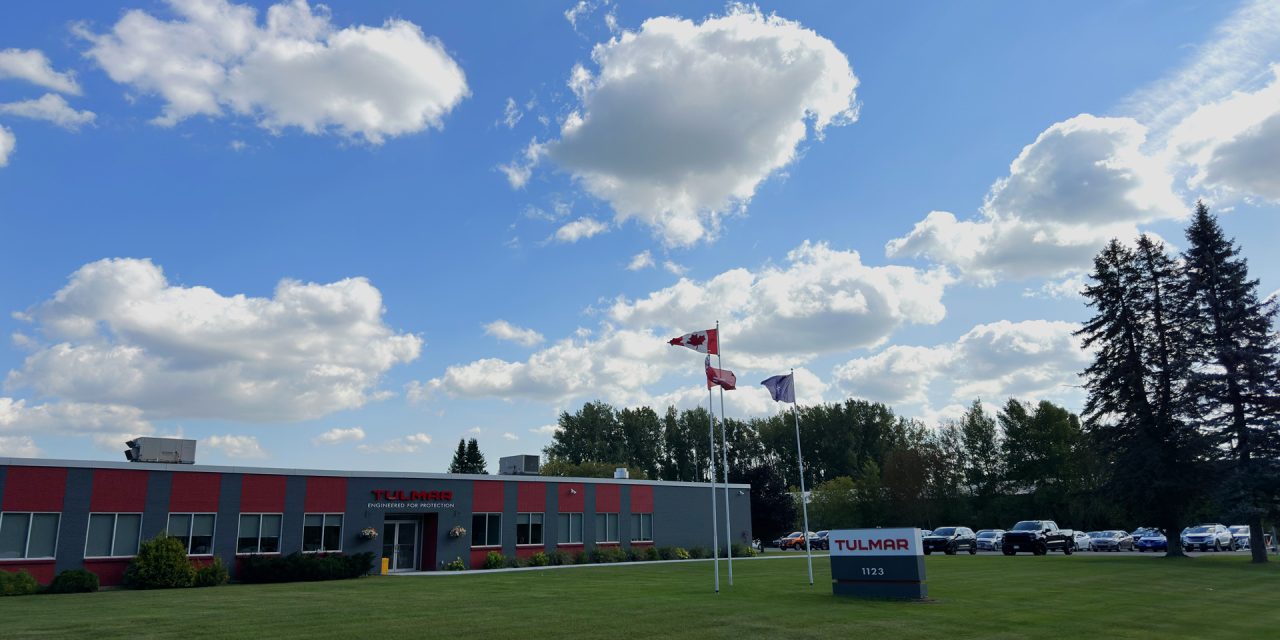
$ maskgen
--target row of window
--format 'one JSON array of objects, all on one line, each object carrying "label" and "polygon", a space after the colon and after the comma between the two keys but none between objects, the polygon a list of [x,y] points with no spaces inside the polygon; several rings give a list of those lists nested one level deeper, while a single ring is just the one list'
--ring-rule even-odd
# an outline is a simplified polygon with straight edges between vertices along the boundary
[{"label": "row of window", "polygon": [[[60,513],[0,512],[0,559],[29,559],[52,558],[56,550]],[[142,513],[90,513],[84,556],[88,558],[129,557],[136,555],[140,542]],[[239,514],[237,554],[279,553],[283,514]],[[217,514],[209,513],[169,513],[166,530],[168,535],[181,541],[189,555],[212,555]],[[303,517],[303,552],[335,552],[341,550],[342,514],[309,514]]]},{"label": "row of window", "polygon": [[[501,513],[478,513],[473,515],[472,532],[472,547],[501,546]],[[516,545],[544,545],[543,529],[544,513],[516,513]],[[583,513],[558,513],[557,518],[557,544],[581,544],[583,540]],[[619,513],[596,513],[594,542],[601,543],[619,543]],[[631,542],[652,542],[652,513],[631,514]]]}]

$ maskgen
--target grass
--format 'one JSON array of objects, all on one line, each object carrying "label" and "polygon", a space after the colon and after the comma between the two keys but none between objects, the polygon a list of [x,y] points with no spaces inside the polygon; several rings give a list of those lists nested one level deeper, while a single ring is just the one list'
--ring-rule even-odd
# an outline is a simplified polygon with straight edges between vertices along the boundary
[{"label": "grass", "polygon": [[815,560],[816,586],[808,587],[803,558],[735,562],[736,586],[711,593],[711,563],[589,567],[548,571],[417,577],[373,577],[350,581],[272,585],[233,585],[208,589],[36,596],[0,598],[0,623],[5,638],[72,637],[314,637],[575,638],[579,637],[792,638],[855,636],[882,638],[1023,638],[1273,637],[1280,622],[1280,563],[1254,566],[1239,556],[1172,560],[1155,557],[963,556],[926,558],[930,602],[859,601],[831,596],[827,559]]}]

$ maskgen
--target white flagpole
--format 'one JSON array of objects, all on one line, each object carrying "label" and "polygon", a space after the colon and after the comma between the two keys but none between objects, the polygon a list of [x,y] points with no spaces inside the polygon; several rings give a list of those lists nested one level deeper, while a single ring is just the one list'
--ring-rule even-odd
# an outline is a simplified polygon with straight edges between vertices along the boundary
[{"label": "white flagpole", "polygon": [[713,556],[715,569],[714,574],[715,593],[718,594],[720,581],[718,549],[718,529],[716,499],[716,475],[715,462],[714,419],[711,389],[708,386],[709,410],[709,441],[710,447],[709,454],[711,490],[711,497],[713,532]]},{"label": "white flagpole", "polygon": [[[814,585],[812,557],[809,535],[809,524],[807,516],[807,501],[805,493],[804,475],[804,468],[798,419],[797,402],[793,400],[793,415],[795,419],[795,426],[799,472],[800,478],[801,499],[804,522],[804,530],[802,534],[805,540],[805,546],[808,559],[808,569],[810,586]],[[791,373],[793,392],[795,386],[794,369],[793,367]]]},{"label": "white flagpole", "polygon": [[[726,535],[728,570],[728,579],[731,587],[734,583],[732,557],[732,528],[730,514],[730,499],[727,456],[728,444],[726,434],[724,400],[724,390],[722,385],[719,390],[721,409],[721,430],[723,483],[725,488]],[[717,368],[723,369],[721,358],[722,347],[721,338],[719,333],[720,325],[718,319],[716,323],[717,343]]]}]

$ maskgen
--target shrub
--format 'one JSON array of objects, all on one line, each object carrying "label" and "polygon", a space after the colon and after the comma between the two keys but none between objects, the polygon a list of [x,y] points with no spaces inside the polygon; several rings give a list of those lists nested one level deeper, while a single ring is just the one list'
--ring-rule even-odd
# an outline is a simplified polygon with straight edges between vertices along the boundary
[{"label": "shrub", "polygon": [[483,567],[485,569],[498,569],[506,566],[506,559],[504,555],[497,551],[489,551],[486,556]]},{"label": "shrub", "polygon": [[610,546],[607,547],[597,547],[591,553],[591,562],[596,563],[610,563],[625,562],[628,554],[618,547]]},{"label": "shrub", "polygon": [[640,548],[639,551],[643,561],[655,561],[659,559],[659,552],[657,548],[651,546]]},{"label": "shrub", "polygon": [[529,565],[537,567],[548,566],[550,563],[550,559],[545,552],[540,551],[533,554],[529,560]]},{"label": "shrub", "polygon": [[371,551],[351,555],[337,554],[303,554],[295,553],[287,556],[269,555],[254,555],[244,556],[240,561],[239,581],[245,583],[271,583],[332,580],[356,578],[367,574],[373,565],[374,555]]},{"label": "shrub", "polygon": [[574,560],[571,564],[587,564],[591,563],[591,559],[589,555],[584,551],[579,551],[573,555]]},{"label": "shrub", "polygon": [[160,535],[141,544],[137,554],[124,573],[123,581],[126,586],[137,589],[182,588],[193,586],[196,571],[187,555],[185,545],[179,540],[162,533]]},{"label": "shrub", "polygon": [[753,557],[757,555],[757,552],[755,548],[742,543],[734,543],[732,546],[732,555],[735,557]]},{"label": "shrub", "polygon": [[56,576],[47,589],[48,593],[60,594],[65,593],[85,593],[98,591],[100,584],[99,576],[91,572],[83,569],[64,570]]},{"label": "shrub", "polygon": [[507,557],[505,566],[508,568],[524,568],[529,566],[529,562],[528,559],[517,556],[508,558]]},{"label": "shrub", "polygon": [[39,585],[35,579],[26,570],[20,570],[16,572],[11,572],[0,570],[0,596],[15,596],[36,594],[39,590]]},{"label": "shrub", "polygon": [[674,549],[675,559],[682,560],[687,560],[692,558],[692,557],[689,551],[681,547],[675,547]]},{"label": "shrub", "polygon": [[688,558],[693,559],[701,559],[710,557],[711,553],[709,549],[705,547],[697,546],[689,549],[687,553]]},{"label": "shrub", "polygon": [[462,571],[466,569],[466,566],[463,560],[459,556],[454,560],[449,562],[444,565],[444,569],[450,571]]},{"label": "shrub", "polygon": [[208,587],[217,586],[225,584],[229,581],[229,572],[223,563],[220,558],[215,557],[211,563],[197,570],[194,581],[194,586],[199,587]]},{"label": "shrub", "polygon": [[555,566],[571,565],[575,564],[575,559],[573,555],[565,551],[560,551],[556,551],[550,556],[551,564]]}]

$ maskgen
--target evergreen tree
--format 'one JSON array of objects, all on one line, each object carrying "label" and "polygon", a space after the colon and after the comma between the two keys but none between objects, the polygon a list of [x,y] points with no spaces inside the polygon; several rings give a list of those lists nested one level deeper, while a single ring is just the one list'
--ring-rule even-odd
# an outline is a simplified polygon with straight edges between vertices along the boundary
[{"label": "evergreen tree", "polygon": [[467,461],[467,447],[465,439],[460,439],[459,444],[455,452],[451,462],[448,468],[448,473],[457,474],[469,473],[466,469],[468,468]]},{"label": "evergreen tree", "polygon": [[970,493],[984,502],[996,494],[1003,473],[999,439],[996,422],[992,417],[986,414],[980,400],[975,399],[960,420],[960,429],[965,455],[964,476]]},{"label": "evergreen tree", "polygon": [[465,473],[487,475],[487,463],[485,458],[479,449],[477,439],[472,437],[466,444],[465,455]]},{"label": "evergreen tree", "polygon": [[1276,300],[1261,301],[1257,292],[1258,280],[1249,278],[1247,264],[1233,240],[1227,238],[1217,221],[1202,202],[1197,202],[1194,218],[1186,233],[1188,247],[1183,256],[1187,293],[1190,303],[1186,317],[1198,365],[1190,392],[1196,401],[1196,410],[1214,439],[1219,451],[1228,451],[1231,465],[1226,490],[1229,503],[1235,505],[1250,526],[1253,562],[1267,562],[1262,529],[1262,516],[1275,511],[1278,482],[1277,456],[1280,452],[1280,370],[1275,323],[1277,311]]}]

